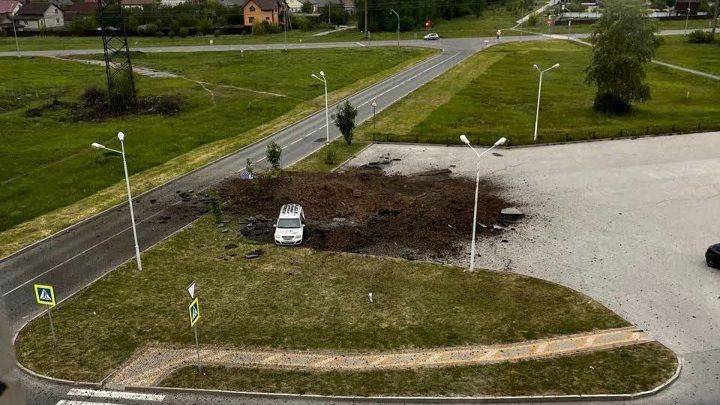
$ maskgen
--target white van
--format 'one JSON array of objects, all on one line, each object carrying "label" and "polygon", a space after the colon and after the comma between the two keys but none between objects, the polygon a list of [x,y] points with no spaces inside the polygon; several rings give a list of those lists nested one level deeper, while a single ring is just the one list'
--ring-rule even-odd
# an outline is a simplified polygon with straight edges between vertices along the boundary
[{"label": "white van", "polygon": [[279,216],[275,226],[274,241],[279,245],[298,245],[302,243],[304,234],[305,220],[303,209],[299,204],[286,204],[281,207]]}]

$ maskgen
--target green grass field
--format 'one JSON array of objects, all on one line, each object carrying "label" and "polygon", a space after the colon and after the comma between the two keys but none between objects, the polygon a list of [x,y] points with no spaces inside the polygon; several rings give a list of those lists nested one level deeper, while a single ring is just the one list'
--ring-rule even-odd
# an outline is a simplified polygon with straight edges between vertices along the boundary
[{"label": "green grass field", "polygon": [[686,36],[667,36],[663,38],[663,42],[656,55],[656,59],[662,61],[686,67],[717,75],[720,75],[720,37],[717,38],[715,43],[705,44],[688,43]]},{"label": "green grass field", "polygon": [[720,88],[716,81],[654,65],[648,66],[648,78],[652,92],[652,99],[645,103],[636,104],[632,113],[624,117],[598,115],[591,109],[595,90],[584,82],[584,69],[588,66],[591,48],[563,41],[498,45],[475,56],[388,109],[378,116],[377,132],[368,123],[359,129],[358,136],[362,139],[421,142],[458,143],[460,134],[466,134],[476,143],[490,144],[503,135],[513,144],[532,143],[537,93],[538,74],[531,66],[536,63],[545,68],[560,62],[560,68],[545,74],[540,120],[540,142],[549,142],[648,134],[687,132],[720,128]]},{"label": "green grass field", "polygon": [[677,360],[671,351],[655,343],[649,343],[635,346],[569,357],[478,366],[450,368],[367,372],[335,372],[317,373],[297,371],[208,368],[203,369],[203,375],[199,375],[195,367],[187,367],[173,374],[163,382],[163,386],[280,393],[334,395],[387,396],[481,396],[602,394],[615,393],[635,393],[651,389],[670,378],[675,370]]},{"label": "green grass field", "polygon": [[[523,29],[533,32],[548,34],[589,33],[593,31],[593,24],[582,24],[576,23],[568,27],[567,23],[564,23],[552,26],[548,26],[545,20],[541,18],[536,26],[524,26]],[[685,20],[658,20],[657,24],[660,31],[667,30],[684,30],[686,26]],[[687,30],[711,28],[712,19],[692,19],[687,22]]]},{"label": "green grass field", "polygon": [[[144,344],[153,341],[189,345],[193,343],[193,335],[187,324],[187,285],[196,280],[201,292],[203,311],[202,331],[203,343],[239,347],[262,347],[296,349],[325,349],[367,351],[512,342],[629,325],[626,321],[587,297],[555,284],[510,273],[479,271],[471,274],[460,268],[427,263],[252,244],[237,236],[237,225],[230,223],[231,232],[221,233],[210,217],[205,218],[144,254],[142,274],[137,274],[133,263],[126,264],[58,306],[53,315],[59,344],[54,348],[46,316],[36,320],[20,333],[16,353],[22,364],[36,371],[56,377],[98,382]],[[244,260],[245,253],[261,247],[266,253],[257,260]],[[374,292],[375,304],[368,304],[368,291]],[[226,248],[231,242],[239,247]]]},{"label": "green grass field", "polygon": [[[174,54],[138,54],[134,60],[135,64],[179,73],[193,80],[206,81],[214,96],[197,84],[185,79],[158,79],[138,77],[138,89],[141,94],[180,94],[184,100],[182,113],[172,117],[146,115],[111,119],[101,122],[74,122],[55,112],[35,119],[26,117],[25,110],[53,99],[75,100],[88,85],[104,85],[104,68],[69,61],[35,58],[0,58],[0,76],[7,78],[0,85],[0,119],[3,123],[0,150],[2,165],[0,172],[0,231],[50,211],[69,205],[120,181],[123,177],[117,156],[101,153],[88,147],[91,142],[104,142],[110,147],[117,147],[116,133],[122,129],[126,134],[130,174],[143,172],[204,145],[242,135],[234,147],[241,147],[264,135],[262,131],[248,132],[292,111],[299,111],[298,115],[287,120],[298,120],[322,105],[322,86],[310,78],[310,73],[323,68],[328,75],[330,91],[341,94],[341,89],[367,84],[368,77],[377,80],[398,68],[430,55],[431,51],[418,49],[360,49],[356,50],[310,50],[245,52]],[[253,91],[278,93],[281,97]]]}]

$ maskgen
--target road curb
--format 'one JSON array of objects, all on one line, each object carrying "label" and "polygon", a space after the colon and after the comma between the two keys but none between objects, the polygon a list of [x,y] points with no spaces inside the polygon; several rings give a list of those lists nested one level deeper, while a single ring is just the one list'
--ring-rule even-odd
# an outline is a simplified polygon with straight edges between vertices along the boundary
[{"label": "road curb", "polygon": [[655,395],[673,384],[680,376],[683,364],[682,358],[677,357],[678,361],[675,373],[666,381],[653,389],[633,394],[568,395],[548,396],[509,396],[491,397],[487,396],[477,397],[418,397],[396,396],[376,396],[372,397],[352,396],[333,396],[301,394],[265,393],[204,389],[161,387],[125,387],[126,390],[145,392],[161,392],[171,394],[206,394],[223,395],[241,398],[252,398],[286,400],[309,400],[330,402],[337,401],[347,401],[359,403],[494,403],[519,403],[560,402],[620,401],[635,400]]}]

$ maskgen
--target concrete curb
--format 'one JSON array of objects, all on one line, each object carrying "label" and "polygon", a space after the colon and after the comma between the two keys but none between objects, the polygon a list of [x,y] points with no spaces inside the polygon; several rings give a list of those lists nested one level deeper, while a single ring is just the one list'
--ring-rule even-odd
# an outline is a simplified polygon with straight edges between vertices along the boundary
[{"label": "concrete curb", "polygon": [[172,394],[202,394],[225,395],[240,398],[255,398],[285,400],[295,399],[331,402],[336,401],[348,401],[360,403],[435,403],[439,402],[448,403],[519,403],[558,402],[573,402],[580,401],[584,402],[601,401],[623,401],[634,400],[651,396],[662,391],[674,383],[679,377],[682,371],[683,359],[678,357],[678,363],[675,373],[666,381],[660,385],[650,390],[631,394],[566,395],[548,396],[525,396],[479,397],[426,397],[384,396],[369,397],[355,396],[332,396],[304,394],[263,393],[221,390],[182,388],[162,387],[126,387],[126,390],[146,392],[160,392]]}]

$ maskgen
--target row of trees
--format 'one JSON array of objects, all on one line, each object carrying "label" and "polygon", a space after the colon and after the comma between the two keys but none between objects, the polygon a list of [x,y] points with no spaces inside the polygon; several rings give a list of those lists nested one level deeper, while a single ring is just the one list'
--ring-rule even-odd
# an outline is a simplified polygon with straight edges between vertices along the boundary
[{"label": "row of trees", "polygon": [[[480,16],[486,5],[486,0],[359,0],[355,0],[358,29],[364,30],[365,12],[365,2],[367,2],[368,16],[368,30],[373,32],[380,31],[394,31],[397,26],[397,18],[388,12],[391,8],[397,11],[401,17],[401,30],[407,31],[421,26],[428,20],[451,19],[468,15]],[[494,3],[504,3],[504,1],[495,1],[489,0]]]}]

